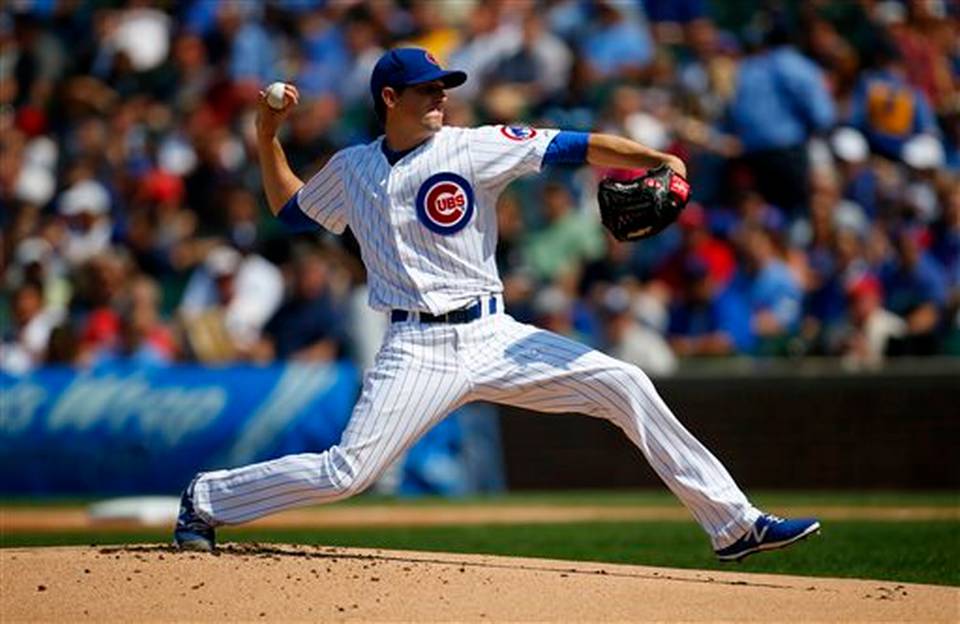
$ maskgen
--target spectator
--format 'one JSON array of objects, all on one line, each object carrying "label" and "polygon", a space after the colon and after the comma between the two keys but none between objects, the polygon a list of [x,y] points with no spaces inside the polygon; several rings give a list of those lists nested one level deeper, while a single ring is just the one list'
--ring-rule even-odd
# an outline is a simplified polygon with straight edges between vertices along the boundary
[{"label": "spectator", "polygon": [[611,234],[604,230],[604,254],[585,264],[582,272],[579,289],[580,293],[595,304],[599,304],[599,296],[608,287],[618,284],[626,284],[638,278],[648,277],[645,266],[636,255],[637,247],[634,243],[617,241]]},{"label": "spectator", "polygon": [[753,177],[753,183],[768,201],[791,213],[798,213],[806,206],[808,167],[806,142],[814,134],[828,130],[834,122],[834,105],[818,67],[787,43],[784,27],[777,26],[768,31],[761,45],[739,63],[736,89],[729,108],[726,130],[736,135],[741,142],[745,163]]},{"label": "spectator", "polygon": [[450,58],[450,54],[457,48],[460,41],[460,31],[448,24],[445,13],[449,10],[447,5],[437,3],[430,0],[413,0],[410,4],[410,15],[412,19],[413,33],[412,37],[404,44],[423,48],[431,52],[441,64],[446,64]]},{"label": "spectator", "polygon": [[602,235],[598,221],[579,212],[575,209],[573,197],[568,189],[559,183],[549,183],[543,188],[542,197],[545,225],[529,235],[524,246],[524,258],[538,279],[551,281],[562,273],[578,267],[582,261],[594,259],[602,253]]},{"label": "spectator", "polygon": [[868,270],[863,256],[862,239],[867,235],[868,219],[858,205],[841,198],[838,180],[830,170],[816,170],[813,176],[809,217],[796,221],[791,231],[791,239],[796,247],[791,254],[791,264],[806,293],[805,300],[804,337],[820,349],[819,341],[832,325],[841,321],[847,310],[846,283]]},{"label": "spectator", "polygon": [[902,59],[896,49],[888,43],[883,43],[876,50],[877,68],[863,74],[858,81],[851,106],[849,123],[863,132],[874,152],[893,160],[900,160],[904,155],[904,148],[910,138],[923,134],[937,134],[936,122],[929,104],[923,93],[910,85],[906,79],[907,72]]},{"label": "spectator", "polygon": [[294,272],[291,296],[283,303],[264,328],[263,335],[257,348],[255,358],[261,361],[282,360],[292,360],[302,362],[325,362],[335,358],[339,355],[342,340],[340,322],[343,315],[336,305],[329,291],[328,280],[329,267],[326,259],[313,249],[299,253],[294,262]]},{"label": "spectator", "polygon": [[925,249],[930,233],[924,228],[916,226],[904,226],[895,236],[895,255],[892,263],[887,265],[883,274],[883,285],[886,292],[886,307],[892,312],[904,318],[907,324],[907,333],[895,350],[895,355],[931,355],[937,353],[937,335],[941,327],[946,299],[946,277],[942,268]]},{"label": "spectator", "polygon": [[703,356],[721,356],[751,353],[754,343],[750,325],[750,309],[739,291],[719,283],[703,259],[695,255],[688,257],[683,269],[683,289],[672,305],[670,310],[669,343],[678,357]]},{"label": "spectator", "polygon": [[504,287],[503,295],[506,309],[517,318],[521,318],[528,322],[533,318],[530,306],[535,285],[535,281],[525,263],[523,245],[526,234],[519,204],[519,199],[515,193],[508,191],[499,196],[497,207],[498,234],[499,238],[496,251],[497,264]]},{"label": "spectator", "polygon": [[65,274],[66,269],[61,259],[56,256],[52,246],[46,239],[38,236],[25,239],[15,248],[14,261],[7,274],[7,283],[14,287],[27,282],[32,282],[42,286],[43,296],[43,307],[54,313],[63,315],[66,311],[72,292],[72,286]]},{"label": "spectator", "polygon": [[126,254],[115,249],[110,249],[90,258],[80,269],[78,277],[78,295],[72,303],[71,316],[74,321],[78,343],[77,364],[88,365],[97,360],[101,353],[116,349],[120,340],[122,322],[118,311],[127,281],[130,268]]},{"label": "spectator", "polygon": [[682,246],[667,259],[657,270],[655,274],[656,278],[668,285],[675,294],[681,292],[688,278],[687,269],[690,261],[696,261],[702,264],[710,274],[713,283],[721,290],[727,286],[733,277],[736,270],[736,261],[733,250],[726,242],[712,235],[708,228],[706,212],[700,204],[692,203],[685,208],[678,219],[678,225],[682,234]]},{"label": "spectator", "polygon": [[852,368],[877,368],[882,362],[891,342],[906,335],[908,325],[902,318],[883,308],[882,286],[876,277],[868,274],[852,281],[847,288],[847,293],[849,309],[846,323],[832,336],[832,342],[836,345],[834,353],[841,355],[846,365]]},{"label": "spectator", "polygon": [[280,305],[283,293],[283,278],[276,267],[255,253],[244,256],[232,247],[220,246],[209,253],[203,265],[195,270],[189,281],[180,306],[180,312],[183,317],[189,345],[201,361],[228,361],[245,358],[260,338],[262,328]]},{"label": "spectator", "polygon": [[337,92],[338,80],[341,68],[347,65],[347,52],[343,32],[337,25],[329,9],[322,11],[310,11],[295,20],[298,31],[298,44],[301,68],[296,80],[298,87],[304,95],[316,97]]},{"label": "spectator", "polygon": [[255,95],[260,85],[267,84],[277,76],[276,58],[277,52],[272,38],[257,17],[261,9],[256,3],[223,3],[218,5],[219,28],[227,37],[230,43],[230,52],[229,75],[246,94]]},{"label": "spectator", "polygon": [[942,3],[923,0],[913,0],[897,7],[887,1],[883,17],[896,50],[910,69],[908,79],[937,109],[949,105],[951,96],[956,94],[956,73],[954,69],[954,80],[950,80],[949,55],[956,47],[956,9],[954,5],[952,19],[948,15],[948,8]]},{"label": "spectator", "polygon": [[209,62],[206,45],[201,37],[191,33],[182,33],[174,40],[172,54],[173,67],[170,82],[172,90],[171,98],[173,106],[181,113],[186,113],[202,106],[208,90],[212,88],[215,78],[213,68]]},{"label": "spectator", "polygon": [[590,31],[584,38],[580,51],[583,56],[591,82],[599,82],[624,78],[635,79],[641,77],[644,71],[652,61],[654,56],[653,42],[647,26],[641,14],[631,10],[627,5],[609,0],[599,0],[592,5],[596,13],[596,18]]},{"label": "spectator", "polygon": [[501,20],[501,4],[480,2],[474,5],[470,12],[465,25],[465,34],[460,44],[449,56],[449,65],[457,67],[480,80],[468,81],[458,89],[457,97],[469,100],[480,94],[482,86],[489,78],[499,63],[513,55],[520,49],[522,37],[520,30],[514,25]]},{"label": "spectator", "polygon": [[862,207],[868,217],[873,218],[878,217],[878,176],[876,170],[869,163],[870,150],[866,140],[862,133],[851,127],[840,127],[830,136],[830,144],[837,161],[838,171],[844,183],[842,191],[843,197]]},{"label": "spectator", "polygon": [[748,305],[751,331],[756,340],[756,352],[761,355],[786,355],[788,351],[788,341],[798,331],[801,312],[801,289],[795,278],[781,257],[770,234],[762,228],[750,227],[742,233],[739,243],[744,265],[733,286],[746,300]]},{"label": "spectator", "polygon": [[590,338],[577,330],[574,323],[574,303],[571,297],[560,286],[550,286],[540,290],[534,297],[532,307],[534,324],[553,332],[581,342],[590,343]]},{"label": "spectator", "polygon": [[669,375],[677,369],[676,358],[669,345],[659,332],[641,324],[637,318],[633,299],[629,291],[622,287],[616,286],[607,290],[601,301],[601,315],[603,319],[605,351],[616,358],[636,365],[651,375]]},{"label": "spectator", "polygon": [[[170,18],[160,10],[131,3],[130,7],[120,11],[109,17],[109,33],[100,52],[106,56],[119,55],[125,56],[132,70],[139,73],[150,71],[161,65],[167,58],[170,48],[170,35],[171,27]],[[110,63],[107,58],[97,62]]]},{"label": "spectator", "polygon": [[11,25],[11,13],[5,12],[1,18],[4,23],[0,28],[8,32],[0,35],[4,40],[2,53],[5,58],[4,78],[11,77],[17,86],[14,103],[18,106],[28,106],[30,110],[39,112],[46,100],[53,95],[57,81],[67,67],[68,56],[65,47],[60,39],[44,27],[43,22],[36,16],[21,12],[13,17]]},{"label": "spectator", "polygon": [[157,366],[171,364],[176,358],[177,348],[172,332],[161,320],[159,315],[160,295],[156,282],[146,276],[140,275],[131,280],[120,308],[120,329],[117,343],[96,354],[95,364],[127,363],[139,366]]},{"label": "spectator", "polygon": [[954,355],[960,355],[960,183],[954,182],[944,193],[944,215],[937,228],[937,234],[933,250],[934,255],[946,269],[948,285],[947,306],[945,316],[947,335],[945,341],[945,352]]},{"label": "spectator", "polygon": [[649,19],[653,26],[653,30],[658,42],[669,44],[679,43],[682,26],[690,27],[706,21],[706,3],[702,0],[642,0],[642,4]]},{"label": "spectator", "polygon": [[384,51],[379,44],[375,27],[369,14],[361,8],[348,11],[344,31],[344,39],[348,60],[341,70],[338,86],[340,97],[346,108],[361,106],[365,109],[369,107],[369,77],[377,61]]},{"label": "spectator", "polygon": [[109,215],[110,199],[108,192],[101,184],[93,180],[83,180],[70,187],[59,198],[59,212],[67,223],[67,233],[63,248],[64,255],[69,263],[76,266],[105,251],[111,243],[112,231],[112,221]]},{"label": "spectator", "polygon": [[690,53],[681,60],[677,75],[678,85],[681,91],[690,101],[691,108],[696,116],[711,123],[720,120],[735,92],[738,49],[732,40],[725,39],[710,19],[696,19],[687,25],[687,43]]},{"label": "spectator", "polygon": [[498,83],[506,83],[525,89],[532,101],[541,101],[560,93],[568,83],[573,63],[573,55],[565,43],[545,28],[543,17],[534,10],[523,16],[522,41],[518,50],[502,59],[492,72],[491,81]]},{"label": "spectator", "polygon": [[292,112],[289,122],[289,136],[284,145],[288,160],[293,171],[306,180],[320,169],[325,160],[336,151],[333,139],[336,134],[336,126],[340,120],[341,113],[339,99],[330,95],[324,95],[309,102],[305,102]]},{"label": "spectator", "polygon": [[13,317],[11,326],[2,333],[2,354],[0,354],[0,370],[13,374],[23,374],[42,364],[45,360],[49,338],[58,321],[57,315],[44,309],[42,287],[38,283],[27,281],[18,286],[14,292],[12,304]]},{"label": "spectator", "polygon": [[195,213],[187,209],[183,202],[185,191],[182,179],[163,170],[154,170],[141,179],[134,204],[129,211],[125,236],[126,242],[140,268],[152,275],[163,277],[182,270],[196,262],[194,258],[197,254],[197,219]]}]

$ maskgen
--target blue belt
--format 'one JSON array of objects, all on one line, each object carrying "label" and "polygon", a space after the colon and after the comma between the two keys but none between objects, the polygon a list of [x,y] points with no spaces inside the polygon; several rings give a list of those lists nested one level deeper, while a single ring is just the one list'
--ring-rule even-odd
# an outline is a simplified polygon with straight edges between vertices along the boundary
[{"label": "blue belt", "polygon": [[497,313],[498,303],[496,295],[482,298],[472,305],[443,314],[437,315],[426,312],[413,312],[405,310],[392,310],[390,314],[391,322],[403,322],[408,320],[415,319],[422,323],[445,323],[456,324],[467,323],[482,317],[485,304],[489,314]]}]

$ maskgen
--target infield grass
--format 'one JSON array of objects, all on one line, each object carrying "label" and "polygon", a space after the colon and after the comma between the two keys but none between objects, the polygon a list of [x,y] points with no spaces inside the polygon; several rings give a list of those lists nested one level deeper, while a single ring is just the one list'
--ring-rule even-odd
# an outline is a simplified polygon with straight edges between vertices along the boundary
[{"label": "infield grass", "polygon": [[[860,578],[960,586],[960,522],[955,519],[878,521],[858,520],[825,520],[822,533],[786,550],[758,554],[739,564],[721,564],[714,559],[705,535],[692,521],[617,521],[544,524],[292,529],[225,528],[218,532],[219,541],[264,542],[490,554],[748,572]],[[777,507],[809,505],[824,506],[957,507],[957,495],[948,493],[916,494],[889,493],[854,495],[846,493],[810,494],[761,493],[753,496],[762,507],[776,511]],[[669,494],[653,493],[594,493],[522,494],[445,502],[434,498],[395,502],[396,506],[476,503],[482,500],[492,505],[543,504],[606,504],[659,505],[676,504]],[[170,541],[169,530],[126,530],[49,533],[4,533],[2,546],[115,544]],[[385,498],[367,497],[350,504],[384,503]]]}]

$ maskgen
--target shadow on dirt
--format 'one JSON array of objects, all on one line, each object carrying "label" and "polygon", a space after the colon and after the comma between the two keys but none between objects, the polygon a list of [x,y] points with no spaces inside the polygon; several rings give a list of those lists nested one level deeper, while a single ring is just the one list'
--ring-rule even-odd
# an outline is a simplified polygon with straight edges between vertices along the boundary
[{"label": "shadow on dirt", "polygon": [[466,568],[477,569],[500,569],[558,573],[562,576],[583,575],[597,575],[618,578],[661,580],[806,591],[836,592],[826,587],[804,586],[715,578],[706,572],[690,571],[690,576],[677,576],[666,572],[648,571],[629,572],[621,571],[610,571],[584,562],[581,567],[562,567],[535,563],[529,564],[495,561],[467,561],[457,558],[457,554],[439,554],[435,556],[409,557],[384,551],[375,550],[372,554],[351,552],[341,548],[316,545],[287,545],[251,543],[230,543],[221,545],[212,553],[183,552],[172,545],[126,545],[100,548],[98,552],[111,555],[124,554],[152,554],[159,553],[194,559],[205,557],[234,557],[281,560],[288,558],[331,561],[348,560],[401,563],[415,567],[419,565],[434,565],[458,567],[462,573]]}]

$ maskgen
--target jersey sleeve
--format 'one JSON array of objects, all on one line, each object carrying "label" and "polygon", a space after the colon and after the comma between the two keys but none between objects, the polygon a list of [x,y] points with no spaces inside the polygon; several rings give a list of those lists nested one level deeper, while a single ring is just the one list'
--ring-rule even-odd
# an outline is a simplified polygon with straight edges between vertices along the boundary
[{"label": "jersey sleeve", "polygon": [[489,188],[503,187],[511,181],[524,175],[535,173],[541,170],[548,147],[558,131],[553,129],[538,129],[522,126],[507,126],[499,125],[479,127],[470,131],[467,138],[476,181],[482,186]]},{"label": "jersey sleeve", "polygon": [[345,159],[342,152],[337,152],[327,163],[323,168],[312,177],[295,195],[297,204],[302,213],[328,230],[336,234],[341,234],[348,224],[347,207],[343,181],[343,169]]}]

